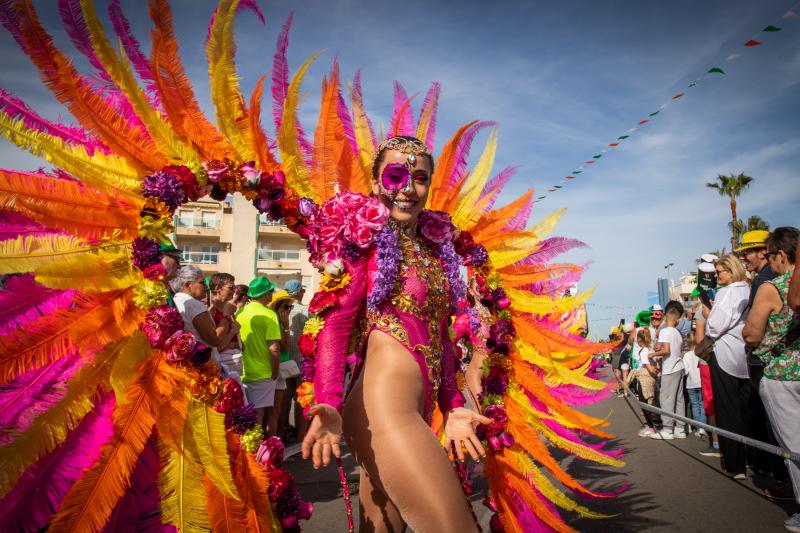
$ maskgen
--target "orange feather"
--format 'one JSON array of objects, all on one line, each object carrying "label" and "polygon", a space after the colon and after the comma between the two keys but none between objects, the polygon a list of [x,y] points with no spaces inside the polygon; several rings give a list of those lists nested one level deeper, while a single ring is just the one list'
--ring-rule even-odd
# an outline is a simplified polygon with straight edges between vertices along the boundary
[{"label": "orange feather", "polygon": [[178,53],[178,43],[175,38],[171,10],[166,0],[149,0],[148,5],[149,14],[156,26],[151,32],[151,68],[155,82],[158,88],[164,110],[171,124],[177,133],[196,147],[204,159],[221,159],[234,156],[233,149],[201,110]]},{"label": "orange feather", "polygon": [[578,265],[577,264],[533,264],[529,265],[523,264],[514,264],[498,269],[498,273],[502,276],[504,286],[515,288],[524,286],[529,284],[554,278],[570,273],[579,273],[583,271],[583,267]]},{"label": "orange feather", "polygon": [[124,157],[128,163],[142,173],[159,169],[168,164],[167,160],[138,126],[129,126],[126,120],[107,104],[103,97],[92,89],[79,74],[70,61],[53,43],[51,38],[39,21],[31,0],[14,0],[13,8],[20,22],[20,31],[30,58],[40,71],[42,78],[59,101],[66,106],[83,127],[93,132],[118,155]]},{"label": "orange feather", "polygon": [[455,155],[459,142],[468,129],[479,121],[473,121],[460,127],[453,136],[444,146],[437,161],[438,165],[431,178],[431,184],[427,208],[441,211],[448,197],[446,190],[449,186],[449,179],[455,160]]},{"label": "orange feather", "polygon": [[280,165],[276,160],[269,147],[269,141],[260,121],[261,103],[264,87],[265,75],[262,75],[257,82],[250,99],[249,128],[252,141],[252,149],[259,159],[258,164],[258,168],[263,171],[270,173],[279,169]]},{"label": "orange feather", "polygon": [[103,448],[100,461],[83,475],[71,488],[49,528],[52,532],[98,531],[105,525],[118,501],[122,498],[129,485],[130,477],[153,429],[158,411],[165,400],[170,394],[180,376],[179,371],[167,363],[164,352],[158,351],[140,366],[138,378],[128,389],[125,402],[114,409],[115,435],[112,441]]},{"label": "orange feather", "polygon": [[476,243],[482,243],[484,239],[489,239],[504,234],[503,229],[513,215],[519,211],[530,199],[534,190],[529,190],[523,195],[507,205],[498,209],[493,210],[480,217],[472,228],[468,228]]}]

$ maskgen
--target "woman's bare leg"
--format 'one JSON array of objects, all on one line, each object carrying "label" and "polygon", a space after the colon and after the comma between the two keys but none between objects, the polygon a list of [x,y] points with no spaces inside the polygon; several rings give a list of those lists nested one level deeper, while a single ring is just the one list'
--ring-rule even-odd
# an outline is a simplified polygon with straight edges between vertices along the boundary
[{"label": "woman's bare leg", "polygon": [[[362,531],[402,531],[403,521],[416,533],[435,532],[464,533],[477,530],[465,496],[446,453],[423,418],[423,392],[419,366],[408,351],[394,339],[379,331],[373,331],[370,337],[365,366],[347,401],[344,411],[344,432],[348,445],[368,478],[367,494],[362,487],[360,494],[362,509]],[[399,510],[402,520],[399,524],[393,509]]]}]

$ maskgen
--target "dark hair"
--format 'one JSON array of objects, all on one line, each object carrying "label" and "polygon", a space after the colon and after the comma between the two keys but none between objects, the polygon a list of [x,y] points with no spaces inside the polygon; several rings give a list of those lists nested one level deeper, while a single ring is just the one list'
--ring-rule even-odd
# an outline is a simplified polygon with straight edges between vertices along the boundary
[{"label": "dark hair", "polygon": [[[379,179],[378,170],[383,160],[385,152],[390,148],[382,148],[376,155],[371,172],[373,179],[377,180]],[[416,141],[420,143],[424,142],[415,137],[399,135],[391,138],[396,138],[403,139],[407,141]],[[434,161],[432,155],[428,153],[422,155],[429,160],[431,170],[431,174],[433,174],[434,168]]]},{"label": "dark hair", "polygon": [[679,317],[684,314],[684,309],[683,305],[679,302],[674,300],[670,300],[666,305],[665,308],[665,315],[671,312]]},{"label": "dark hair", "polygon": [[236,280],[233,275],[226,273],[216,273],[211,275],[208,284],[211,291],[217,290],[227,283],[232,283]]},{"label": "dark hair", "polygon": [[798,239],[800,232],[796,227],[778,227],[771,232],[767,240],[766,244],[768,252],[773,253],[783,251],[786,255],[789,262],[793,264],[796,262],[796,250]]}]

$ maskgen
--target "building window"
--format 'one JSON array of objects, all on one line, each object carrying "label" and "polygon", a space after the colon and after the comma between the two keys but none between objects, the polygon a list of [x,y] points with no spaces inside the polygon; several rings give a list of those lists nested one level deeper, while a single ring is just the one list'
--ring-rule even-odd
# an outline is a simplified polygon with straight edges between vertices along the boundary
[{"label": "building window", "polygon": [[201,263],[206,264],[217,264],[219,261],[218,257],[219,251],[219,246],[215,245],[205,245],[201,247],[202,253]]},{"label": "building window", "polygon": [[258,215],[259,219],[259,224],[267,226],[285,226],[285,222],[283,218],[276,221],[270,220],[266,213],[262,213]]},{"label": "building window", "polygon": [[258,260],[265,261],[299,262],[300,258],[300,250],[277,250],[266,248],[258,248]]},{"label": "building window", "polygon": [[178,215],[177,225],[180,227],[194,227],[194,211],[188,210],[179,210]]},{"label": "building window", "polygon": [[206,228],[210,228],[217,229],[219,220],[216,212],[210,211],[203,211],[201,214],[201,227]]},{"label": "building window", "polygon": [[191,245],[185,244],[179,244],[178,247],[180,250],[182,255],[181,259],[183,263],[193,263],[192,258],[192,249]]},{"label": "building window", "polygon": [[219,245],[204,245],[200,247],[200,251],[193,251],[191,245],[183,244],[179,246],[182,253],[182,262],[189,264],[217,264],[219,261]]}]

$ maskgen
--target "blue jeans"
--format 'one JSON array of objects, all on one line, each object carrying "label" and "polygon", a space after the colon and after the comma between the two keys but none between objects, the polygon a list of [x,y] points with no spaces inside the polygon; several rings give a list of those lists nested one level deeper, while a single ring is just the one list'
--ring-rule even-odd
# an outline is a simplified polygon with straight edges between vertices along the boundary
[{"label": "blue jeans", "polygon": [[706,423],[707,420],[703,405],[702,390],[701,388],[686,388],[690,402],[691,412],[691,418],[702,423]]}]

